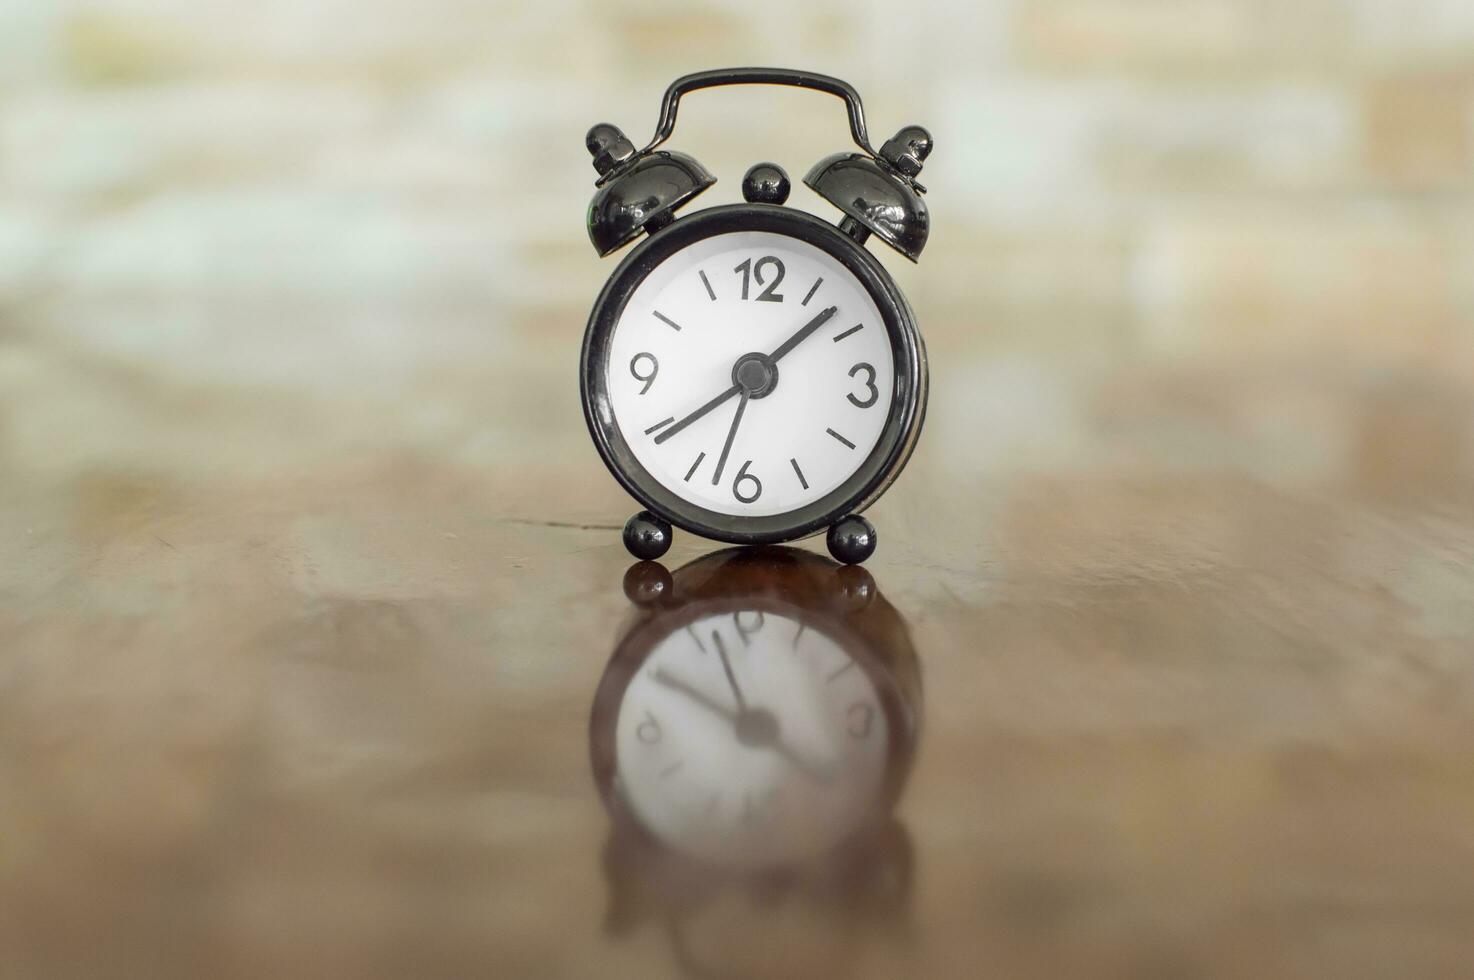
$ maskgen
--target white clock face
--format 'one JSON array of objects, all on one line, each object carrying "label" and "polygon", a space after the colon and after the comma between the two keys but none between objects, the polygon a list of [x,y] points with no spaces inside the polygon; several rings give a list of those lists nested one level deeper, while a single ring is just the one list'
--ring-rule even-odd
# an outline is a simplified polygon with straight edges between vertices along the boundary
[{"label": "white clock face", "polygon": [[720,234],[696,242],[665,260],[634,290],[614,328],[606,381],[615,419],[636,459],[667,489],[688,502],[726,515],[763,516],[788,513],[820,499],[852,477],[875,448],[890,411],[896,383],[891,344],[877,304],[858,278],[830,254],[794,237],[763,231]]},{"label": "white clock face", "polygon": [[887,719],[869,674],[833,639],[801,621],[772,611],[751,610],[703,617],[659,641],[625,690],[616,725],[616,766],[625,796],[642,825],[667,846],[727,867],[751,869],[810,858],[842,840],[872,813],[882,791],[890,741]]}]

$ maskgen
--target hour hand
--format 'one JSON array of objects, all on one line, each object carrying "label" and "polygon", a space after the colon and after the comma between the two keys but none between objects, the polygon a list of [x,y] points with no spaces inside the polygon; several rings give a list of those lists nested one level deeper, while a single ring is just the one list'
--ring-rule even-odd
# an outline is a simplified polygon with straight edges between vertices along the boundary
[{"label": "hour hand", "polygon": [[774,751],[788,762],[805,777],[817,782],[826,784],[832,782],[836,774],[833,765],[819,765],[807,760],[795,751],[785,742],[780,740],[775,742],[773,746]]},{"label": "hour hand", "polygon": [[661,444],[676,434],[697,421],[735,395],[741,390],[741,385],[734,384],[729,388],[725,390],[687,416],[667,427],[654,438],[654,444]]}]

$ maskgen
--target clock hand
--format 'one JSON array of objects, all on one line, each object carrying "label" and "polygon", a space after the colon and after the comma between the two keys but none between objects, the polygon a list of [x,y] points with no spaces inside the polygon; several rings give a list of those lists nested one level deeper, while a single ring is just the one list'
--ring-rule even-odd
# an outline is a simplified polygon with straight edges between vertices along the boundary
[{"label": "clock hand", "polygon": [[739,712],[747,712],[748,708],[744,697],[737,683],[724,645],[718,632],[713,631],[712,636],[713,641],[717,648],[722,665],[729,684],[734,694]]},{"label": "clock hand", "polygon": [[769,355],[769,362],[776,362],[800,344],[837,313],[837,306],[832,306],[821,311]]},{"label": "clock hand", "polygon": [[[747,390],[743,388],[736,411],[723,448],[716,466],[712,480],[712,486],[719,484],[723,470],[744,412],[750,396]],[[731,673],[728,667],[728,674],[730,679]],[[723,658],[725,664],[725,654]]]},{"label": "clock hand", "polygon": [[673,436],[709,413],[742,390],[741,384],[734,384],[687,416],[667,427],[654,437],[654,443],[661,444]]},{"label": "clock hand", "polygon": [[[654,675],[656,682],[685,696],[735,727],[742,724],[743,717],[752,714],[746,707],[735,710],[728,708],[686,682],[670,674],[661,668],[657,668]],[[791,764],[803,775],[816,781],[826,783],[831,782],[834,776],[832,767],[820,767],[806,761],[781,740],[775,738],[759,744],[771,749]],[[745,704],[740,693],[732,680],[740,704]],[[724,650],[718,640],[718,648],[726,665]]]},{"label": "clock hand", "polygon": [[[743,390],[743,385],[735,383],[688,415],[662,430],[653,440],[656,445],[662,444],[712,411]],[[768,356],[769,365],[774,363],[791,351],[836,314],[838,308],[832,306],[820,312]]]},{"label": "clock hand", "polygon": [[[779,737],[777,723],[766,710],[758,709],[758,713],[770,716],[768,723],[762,726],[763,736],[758,740],[758,744],[764,744],[790,763],[804,775],[817,781],[828,782],[833,776],[828,770],[812,765],[801,757]],[[736,680],[725,647],[718,632],[713,631],[712,638],[717,650],[729,684],[732,689],[738,708],[738,714],[734,720],[740,725],[743,717],[753,715]]]},{"label": "clock hand", "polygon": [[833,767],[827,766],[819,766],[805,760],[799,755],[785,742],[779,740],[770,745],[773,750],[797,769],[801,774],[814,781],[822,783],[830,783],[834,777]]},{"label": "clock hand", "polygon": [[685,695],[692,700],[727,721],[735,724],[739,716],[737,712],[727,708],[685,682],[669,674],[658,667],[653,678],[660,684]]}]

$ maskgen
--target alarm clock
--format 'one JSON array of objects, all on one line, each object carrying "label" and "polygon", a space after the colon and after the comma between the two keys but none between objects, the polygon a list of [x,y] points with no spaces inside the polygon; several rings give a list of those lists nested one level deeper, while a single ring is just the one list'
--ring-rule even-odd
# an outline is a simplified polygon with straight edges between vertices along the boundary
[{"label": "alarm clock", "polygon": [[[861,98],[852,86],[834,77],[784,69],[742,68],[695,73],[678,79],[665,92],[655,137],[638,152],[618,128],[604,122],[589,129],[586,142],[599,176],[587,218],[588,236],[601,257],[644,237],[619,264],[594,303],[583,342],[580,376],[584,413],[595,445],[613,475],[645,508],[626,523],[623,542],[636,558],[656,559],[670,547],[673,525],[714,540],[748,545],[790,541],[827,529],[828,550],[842,563],[861,563],[876,550],[876,530],[860,513],[881,495],[904,469],[920,434],[927,400],[927,359],[913,313],[898,286],[864,244],[873,236],[915,262],[926,244],[931,221],[916,178],[933,146],[926,129],[907,125],[875,151],[868,141]],[[675,213],[716,181],[691,155],[657,148],[672,134],[681,96],[699,89],[732,84],[774,84],[813,89],[843,98],[857,150],[830,155],[809,170],[805,183],[844,214],[837,226],[785,205],[791,184],[781,166],[761,162],[747,171],[742,184],[744,204],[715,207],[677,218]]]},{"label": "alarm clock", "polygon": [[[920,668],[903,619],[879,593],[869,573],[796,548],[730,549],[698,560],[672,574],[654,562],[639,562],[625,575],[625,593],[636,606],[599,682],[590,720],[591,769],[612,824],[603,862],[610,889],[609,929],[623,935],[645,918],[661,918],[682,962],[733,973],[734,958],[768,957],[764,973],[802,976],[805,956],[850,948],[850,938],[788,928],[797,913],[843,931],[897,919],[909,895],[912,859],[909,837],[893,814],[915,755],[921,712]],[[792,948],[798,933],[813,947]]]}]

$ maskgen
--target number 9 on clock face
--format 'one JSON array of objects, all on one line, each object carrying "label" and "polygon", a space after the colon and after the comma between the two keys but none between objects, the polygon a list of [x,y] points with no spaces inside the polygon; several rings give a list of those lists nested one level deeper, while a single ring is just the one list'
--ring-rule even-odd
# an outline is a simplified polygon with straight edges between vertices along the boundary
[{"label": "number 9 on clock face", "polygon": [[618,479],[651,508],[707,536],[739,541],[780,540],[804,533],[868,503],[898,472],[915,441],[925,380],[920,344],[903,299],[874,259],[834,228],[802,214],[772,208],[719,208],[685,220],[641,245],[615,273],[594,311],[585,348],[583,381],[586,411],[597,443]]}]

